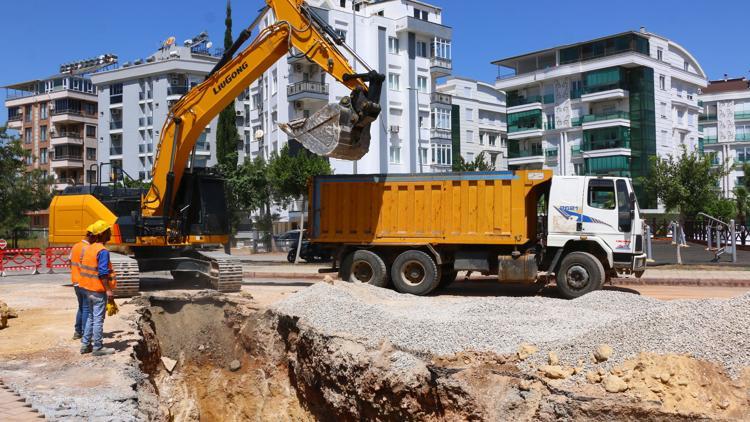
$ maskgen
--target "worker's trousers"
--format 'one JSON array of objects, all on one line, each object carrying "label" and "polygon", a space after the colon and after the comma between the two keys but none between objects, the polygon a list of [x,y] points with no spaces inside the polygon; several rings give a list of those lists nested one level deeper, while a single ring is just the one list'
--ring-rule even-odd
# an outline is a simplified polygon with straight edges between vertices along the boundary
[{"label": "worker's trousers", "polygon": [[77,298],[78,304],[78,309],[77,311],[74,329],[75,329],[75,333],[80,334],[82,337],[84,332],[86,322],[88,318],[89,311],[89,307],[88,300],[86,296],[86,290],[76,285],[74,287]]},{"label": "worker's trousers", "polygon": [[93,344],[93,350],[102,349],[103,325],[107,300],[106,292],[95,292],[83,289],[85,293],[89,308],[89,312],[82,339],[82,346],[86,348],[89,344]]}]

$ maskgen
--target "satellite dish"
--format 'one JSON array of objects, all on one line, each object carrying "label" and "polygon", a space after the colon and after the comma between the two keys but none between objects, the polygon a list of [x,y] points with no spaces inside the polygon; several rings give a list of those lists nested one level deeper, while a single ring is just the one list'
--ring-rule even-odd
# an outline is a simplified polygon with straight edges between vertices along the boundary
[{"label": "satellite dish", "polygon": [[254,135],[257,140],[259,140],[263,138],[264,136],[264,131],[260,129],[258,129],[255,133]]},{"label": "satellite dish", "polygon": [[206,43],[206,48],[208,49],[212,48],[213,45],[212,42],[211,43],[210,41]]},{"label": "satellite dish", "polygon": [[193,44],[191,39],[186,39],[188,40],[185,40],[183,44],[184,44],[184,46],[188,47]]}]

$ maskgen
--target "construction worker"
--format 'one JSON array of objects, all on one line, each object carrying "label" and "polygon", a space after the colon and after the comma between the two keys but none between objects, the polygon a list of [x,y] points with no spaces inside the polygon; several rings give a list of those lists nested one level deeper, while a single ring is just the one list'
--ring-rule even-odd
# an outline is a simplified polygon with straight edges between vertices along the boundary
[{"label": "construction worker", "polygon": [[88,315],[88,304],[83,291],[79,286],[80,272],[80,265],[82,261],[85,250],[92,242],[93,236],[91,232],[91,225],[86,230],[86,237],[74,245],[71,249],[69,259],[71,267],[71,280],[77,297],[78,305],[75,322],[73,340],[82,339],[83,332]]},{"label": "construction worker", "polygon": [[79,287],[83,289],[90,309],[81,342],[80,354],[91,353],[96,356],[106,355],[114,353],[113,349],[103,347],[103,325],[107,301],[113,299],[113,290],[116,284],[108,250],[104,246],[111,236],[111,226],[103,220],[99,220],[90,226],[93,237],[91,245],[86,248],[80,267]]}]

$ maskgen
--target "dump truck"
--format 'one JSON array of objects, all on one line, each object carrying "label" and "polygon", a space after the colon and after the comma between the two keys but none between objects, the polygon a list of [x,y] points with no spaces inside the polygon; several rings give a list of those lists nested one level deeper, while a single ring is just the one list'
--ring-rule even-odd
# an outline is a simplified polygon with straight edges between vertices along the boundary
[{"label": "dump truck", "polygon": [[384,287],[391,285],[399,292],[424,296],[454,281],[460,270],[496,276],[500,282],[537,284],[540,288],[553,280],[562,297],[575,298],[600,288],[611,278],[626,275],[641,276],[646,269],[646,255],[643,251],[644,227],[631,181],[625,177],[555,176],[548,170],[459,173],[320,176],[311,179],[309,189],[309,233],[311,241],[330,250],[334,258],[332,268],[323,271],[338,272],[341,279]]}]

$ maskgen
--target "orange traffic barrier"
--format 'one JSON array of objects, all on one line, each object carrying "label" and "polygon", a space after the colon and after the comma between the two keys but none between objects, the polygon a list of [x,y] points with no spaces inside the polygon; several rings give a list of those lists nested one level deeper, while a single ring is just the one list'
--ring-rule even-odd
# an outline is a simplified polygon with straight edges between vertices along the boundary
[{"label": "orange traffic barrier", "polygon": [[41,266],[41,254],[39,248],[20,248],[18,249],[10,249],[0,250],[0,276],[5,277],[6,275],[6,271],[14,271],[33,270],[33,274],[39,274],[39,270]]},{"label": "orange traffic barrier", "polygon": [[53,269],[58,268],[70,268],[71,265],[70,258],[71,247],[48,247],[45,251],[45,256],[46,268],[48,269],[48,273],[53,273]]}]

